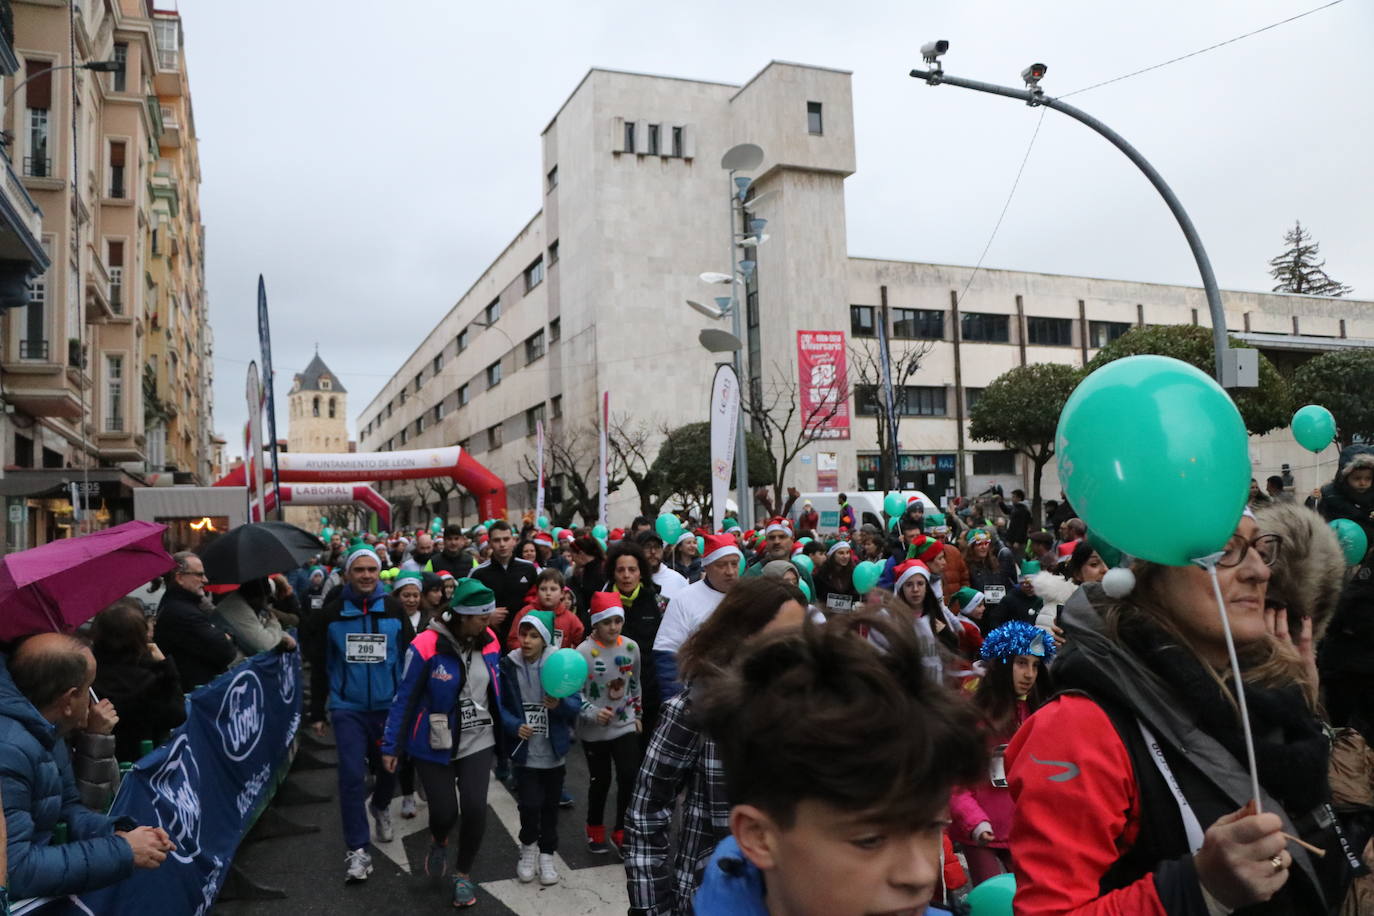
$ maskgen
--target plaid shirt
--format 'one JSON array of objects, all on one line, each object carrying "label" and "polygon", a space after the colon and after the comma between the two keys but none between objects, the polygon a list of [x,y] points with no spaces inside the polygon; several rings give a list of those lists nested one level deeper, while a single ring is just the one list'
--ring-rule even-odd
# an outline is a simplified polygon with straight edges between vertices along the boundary
[{"label": "plaid shirt", "polygon": [[[716,845],[729,834],[729,805],[726,794],[724,770],[713,741],[700,732],[690,721],[691,704],[687,690],[663,703],[658,723],[641,765],[626,820],[625,836],[628,848],[625,863],[630,907],[654,916],[692,914],[691,902],[705,865]],[[685,790],[676,859],[669,869],[670,825],[677,797]]]}]

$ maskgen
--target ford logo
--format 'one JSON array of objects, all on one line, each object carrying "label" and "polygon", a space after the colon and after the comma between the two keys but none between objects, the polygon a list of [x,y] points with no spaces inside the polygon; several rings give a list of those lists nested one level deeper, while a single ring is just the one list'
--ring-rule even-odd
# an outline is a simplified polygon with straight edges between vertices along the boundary
[{"label": "ford logo", "polygon": [[288,652],[279,653],[279,690],[282,701],[289,706],[293,703],[296,695],[297,679],[297,666],[299,658],[298,652]]},{"label": "ford logo", "polygon": [[242,671],[230,683],[225,693],[216,721],[226,755],[232,761],[242,761],[255,749],[264,729],[264,692],[258,675],[252,669]]},{"label": "ford logo", "polygon": [[186,735],[182,734],[176,737],[169,747],[166,758],[153,774],[149,782],[153,793],[152,803],[159,824],[169,835],[177,846],[170,854],[181,863],[190,863],[200,854],[199,833],[201,820],[200,781],[198,766]]}]

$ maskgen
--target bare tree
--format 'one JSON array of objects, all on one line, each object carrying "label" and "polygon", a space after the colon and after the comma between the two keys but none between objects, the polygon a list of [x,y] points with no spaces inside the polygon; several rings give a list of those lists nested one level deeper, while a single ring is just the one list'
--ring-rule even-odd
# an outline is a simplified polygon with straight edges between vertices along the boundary
[{"label": "bare tree", "polygon": [[899,441],[900,424],[905,401],[904,390],[907,381],[917,372],[924,357],[933,348],[933,341],[925,340],[906,344],[900,352],[891,354],[890,371],[894,394],[894,409],[892,417],[888,415],[883,391],[884,375],[881,354],[878,347],[849,347],[849,368],[856,408],[865,403],[875,405],[880,487],[884,489],[893,484],[897,476],[897,469],[891,467],[891,443]]},{"label": "bare tree", "polygon": [[[585,522],[592,523],[599,515],[599,430],[594,426],[561,430],[545,436],[546,480],[556,481],[564,497],[555,504],[546,504],[546,511],[553,524],[562,527],[569,526],[575,515],[580,515]],[[626,478],[623,464],[615,449],[608,449],[608,493],[616,493]],[[527,480],[537,480],[538,469],[533,456],[527,454],[523,459]]]},{"label": "bare tree", "polygon": [[772,515],[783,511],[788,468],[802,450],[818,440],[826,438],[829,423],[839,414],[841,407],[847,403],[849,395],[847,379],[834,379],[829,394],[811,398],[813,406],[803,409],[799,377],[785,367],[774,362],[772,381],[762,390],[752,392],[748,402],[743,408],[752,421],[752,426],[774,458],[773,481],[755,494]]},{"label": "bare tree", "polygon": [[663,485],[653,466],[658,449],[652,445],[655,436],[666,436],[666,427],[654,428],[649,420],[634,421],[627,413],[618,417],[612,416],[608,444],[625,476],[635,485],[640,501],[640,514],[649,519],[656,518],[669,494],[663,492]]}]

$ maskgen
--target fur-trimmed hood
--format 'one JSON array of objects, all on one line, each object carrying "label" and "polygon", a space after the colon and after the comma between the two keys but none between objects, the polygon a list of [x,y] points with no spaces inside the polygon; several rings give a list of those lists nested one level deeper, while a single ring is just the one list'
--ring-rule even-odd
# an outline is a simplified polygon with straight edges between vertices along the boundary
[{"label": "fur-trimmed hood", "polygon": [[[1261,533],[1280,535],[1284,540],[1268,584],[1268,594],[1284,602],[1288,608],[1291,632],[1295,633],[1302,616],[1312,617],[1314,641],[1320,641],[1336,608],[1344,582],[1346,567],[1342,550],[1335,534],[1320,516],[1302,506],[1279,501],[1255,509],[1256,522]],[[1361,455],[1355,460],[1368,459],[1370,467],[1374,467],[1374,455]]]},{"label": "fur-trimmed hood", "polygon": [[1344,485],[1350,473],[1357,469],[1367,469],[1374,470],[1374,452],[1370,452],[1369,446],[1358,445],[1348,446],[1342,450],[1338,469],[1333,481],[1339,485]]},{"label": "fur-trimmed hood", "polygon": [[1031,577],[1031,583],[1035,596],[1043,601],[1047,605],[1063,606],[1079,588],[1078,584],[1056,573],[1042,570]]}]

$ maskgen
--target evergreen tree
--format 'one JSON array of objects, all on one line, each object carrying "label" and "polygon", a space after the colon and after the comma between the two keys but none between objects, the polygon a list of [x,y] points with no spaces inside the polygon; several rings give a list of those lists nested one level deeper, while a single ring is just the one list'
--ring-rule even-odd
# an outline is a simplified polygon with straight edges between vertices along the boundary
[{"label": "evergreen tree", "polygon": [[1318,259],[1318,245],[1299,222],[1295,222],[1295,228],[1285,234],[1284,240],[1288,247],[1284,252],[1270,261],[1271,274],[1278,282],[1272,291],[1335,297],[1341,297],[1351,292],[1351,287],[1331,279],[1323,269],[1325,262]]}]

